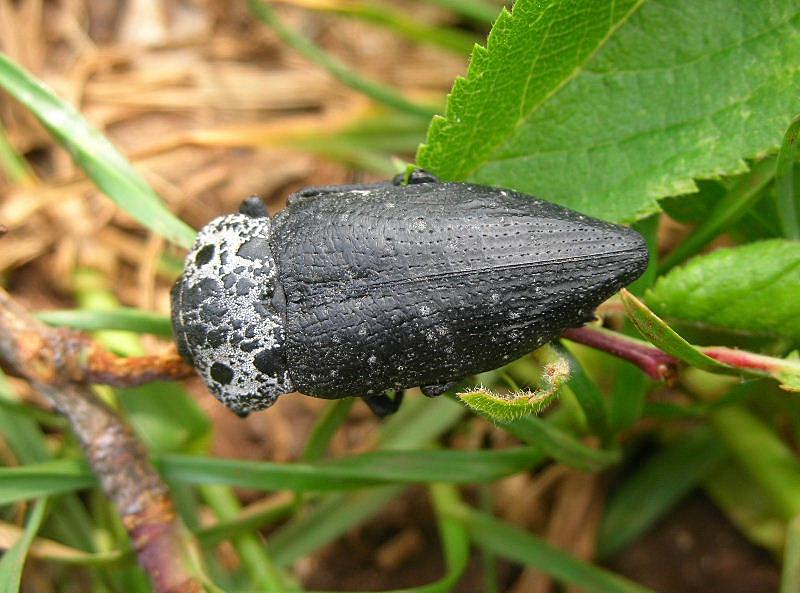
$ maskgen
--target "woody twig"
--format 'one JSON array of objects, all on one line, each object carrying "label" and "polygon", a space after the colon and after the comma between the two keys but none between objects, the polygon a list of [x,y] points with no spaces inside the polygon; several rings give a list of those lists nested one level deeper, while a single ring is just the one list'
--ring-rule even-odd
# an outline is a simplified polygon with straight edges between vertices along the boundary
[{"label": "woody twig", "polygon": [[115,505],[131,538],[141,565],[150,576],[155,590],[160,593],[193,593],[202,591],[199,575],[193,570],[190,560],[192,542],[182,529],[166,486],[149,461],[146,451],[131,429],[113,410],[98,399],[89,387],[89,383],[98,380],[116,385],[134,385],[160,378],[178,379],[189,374],[190,370],[175,356],[119,359],[92,342],[85,335],[73,330],[51,328],[36,320],[0,288],[0,363],[10,373],[28,380],[35,389],[49,399],[60,412],[67,417],[83,448],[90,464],[106,493]]}]

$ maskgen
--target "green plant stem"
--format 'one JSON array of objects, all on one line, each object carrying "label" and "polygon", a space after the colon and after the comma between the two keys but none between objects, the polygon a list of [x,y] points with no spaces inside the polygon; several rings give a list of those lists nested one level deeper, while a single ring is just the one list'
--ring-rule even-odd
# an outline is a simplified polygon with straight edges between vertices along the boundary
[{"label": "green plant stem", "polygon": [[436,114],[437,109],[410,101],[392,88],[368,79],[333,58],[307,38],[284,24],[277,16],[274,10],[259,0],[248,0],[248,5],[251,11],[261,20],[275,31],[282,41],[306,57],[324,68],[339,81],[353,89],[362,93],[381,103],[398,110],[424,118],[428,118]]},{"label": "green plant stem", "polygon": [[795,177],[794,172],[797,155],[797,140],[800,133],[800,116],[796,116],[793,120],[786,132],[777,159],[777,163],[775,184],[777,193],[777,207],[779,215],[779,221],[783,234],[787,238],[796,240],[800,239],[800,212],[798,212],[798,199],[795,189]]},{"label": "green plant stem", "polygon": [[717,205],[709,216],[693,231],[691,235],[667,256],[659,266],[659,274],[663,274],[688,258],[696,254],[722,232],[728,228],[750,209],[761,196],[761,191],[772,179],[776,175],[777,161],[775,157],[768,157],[754,164],[749,174],[744,176],[725,196]]}]

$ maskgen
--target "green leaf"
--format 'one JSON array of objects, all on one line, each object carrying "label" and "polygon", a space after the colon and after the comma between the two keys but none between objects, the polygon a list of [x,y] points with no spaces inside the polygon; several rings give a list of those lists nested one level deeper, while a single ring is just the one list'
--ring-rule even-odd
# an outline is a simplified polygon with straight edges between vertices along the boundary
[{"label": "green leaf", "polygon": [[668,354],[693,366],[711,372],[734,374],[734,369],[711,358],[687,342],[638,299],[623,289],[621,295],[627,314],[640,333],[656,346]]},{"label": "green leaf", "polygon": [[698,347],[691,345],[628,291],[623,288],[621,295],[626,311],[636,328],[655,345],[666,353],[688,364],[707,371],[725,374],[737,374],[744,377],[757,378],[770,377],[780,382],[780,387],[787,391],[800,391],[800,359],[796,353],[792,353],[786,358],[779,358],[723,347]]},{"label": "green leaf", "polygon": [[608,503],[598,536],[598,554],[606,558],[617,553],[642,535],[708,474],[725,456],[725,447],[707,430],[703,429],[677,441],[659,452],[634,473],[616,490]]},{"label": "green leaf", "polygon": [[749,333],[800,339],[800,242],[777,239],[737,247],[717,250],[710,254],[697,257],[684,266],[676,269],[660,279],[645,295],[646,302],[657,313],[665,318]]},{"label": "green leaf", "polygon": [[417,156],[419,165],[449,180],[471,180],[530,193],[609,220],[629,221],[657,211],[659,197],[695,191],[693,178],[708,178],[745,171],[744,159],[777,147],[792,115],[800,111],[800,37],[796,33],[800,18],[800,9],[794,0],[772,0],[755,4],[747,0],[655,0],[648,2],[633,0],[517,0],[512,15],[504,11],[494,25],[486,47],[475,47],[466,78],[457,80],[450,95],[445,116],[435,118]]},{"label": "green leaf", "polygon": [[563,383],[569,379],[570,371],[569,362],[558,353],[552,346],[546,345],[533,353],[542,364],[541,387],[533,391],[518,391],[507,394],[496,393],[485,387],[480,387],[464,392],[458,393],[458,398],[469,407],[487,416],[492,420],[499,422],[510,422],[518,418],[538,414],[555,399]]},{"label": "green leaf", "polygon": [[462,507],[455,516],[463,521],[473,540],[482,547],[510,560],[535,568],[561,582],[574,585],[590,593],[654,593],[648,589],[606,570],[581,561],[543,540],[485,514]]},{"label": "green leaf", "polygon": [[68,150],[75,162],[92,180],[95,184],[119,206],[145,226],[169,240],[184,247],[190,247],[194,239],[195,231],[171,213],[153,190],[124,157],[105,137],[96,130],[71,106],[61,99],[51,90],[0,52],[0,86],[32,112],[64,148]]},{"label": "green leaf", "polygon": [[47,504],[45,500],[41,500],[36,505],[26,525],[23,535],[0,559],[0,593],[17,593],[20,588],[22,572],[29,548],[44,519]]}]

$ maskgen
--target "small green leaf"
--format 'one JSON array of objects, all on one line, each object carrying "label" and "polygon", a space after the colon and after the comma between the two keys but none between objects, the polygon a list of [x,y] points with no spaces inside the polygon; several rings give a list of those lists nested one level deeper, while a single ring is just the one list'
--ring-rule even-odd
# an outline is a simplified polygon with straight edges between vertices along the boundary
[{"label": "small green leaf", "polygon": [[660,279],[645,295],[646,302],[656,312],[665,318],[731,330],[756,334],[800,339],[800,242],[777,239],[714,251],[710,254],[697,257],[684,266],[676,269]]},{"label": "small green leaf", "polygon": [[29,518],[22,536],[0,559],[0,593],[17,593],[20,588],[22,573],[28,550],[45,517],[46,505],[46,500],[40,500],[34,508]]},{"label": "small green leaf", "polygon": [[32,112],[64,148],[68,150],[75,162],[105,194],[129,214],[154,232],[183,247],[190,247],[196,234],[190,227],[171,213],[149,185],[107,139],[90,125],[74,108],[61,99],[51,90],[0,52],[0,86]]},{"label": "small green leaf", "polygon": [[518,418],[537,414],[553,401],[562,385],[569,379],[570,371],[569,362],[564,358],[551,346],[547,345],[536,351],[534,355],[544,367],[541,378],[542,386],[534,391],[520,391],[507,394],[496,393],[484,387],[480,387],[458,394],[458,398],[471,408],[498,422],[510,422]]},{"label": "small green leaf", "polygon": [[694,180],[745,171],[744,160],[778,147],[790,118],[800,110],[800,37],[796,34],[800,11],[795,0],[776,0],[756,3],[746,0],[595,0],[517,0],[511,13],[504,11],[495,23],[485,47],[474,48],[467,77],[455,81],[444,116],[433,119],[425,144],[417,151],[418,164],[447,180],[467,180],[513,188],[613,221],[630,221],[658,211],[657,198],[695,191]]},{"label": "small green leaf", "polygon": [[795,353],[786,358],[779,358],[723,347],[705,347],[699,348],[688,343],[645,305],[623,288],[621,295],[627,312],[637,329],[655,345],[668,354],[688,364],[707,371],[725,374],[737,374],[744,377],[757,378],[770,377],[780,382],[780,387],[787,391],[800,391],[800,360]]},{"label": "small green leaf", "polygon": [[623,289],[620,294],[627,313],[629,317],[641,334],[666,353],[693,366],[710,372],[727,373],[735,373],[734,369],[715,360],[706,355],[686,341],[627,290]]}]

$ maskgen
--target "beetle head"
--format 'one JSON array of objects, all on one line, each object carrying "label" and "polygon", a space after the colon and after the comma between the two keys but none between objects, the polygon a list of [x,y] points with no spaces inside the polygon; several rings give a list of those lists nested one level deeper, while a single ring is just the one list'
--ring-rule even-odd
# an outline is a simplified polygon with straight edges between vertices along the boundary
[{"label": "beetle head", "polygon": [[202,229],[186,259],[184,271],[172,289],[172,317],[173,329],[180,353],[200,374],[213,394],[230,409],[242,416],[273,404],[279,395],[294,390],[286,366],[284,352],[284,320],[282,298],[276,266],[269,247],[270,219],[251,208],[243,208],[242,212],[217,218]]}]

